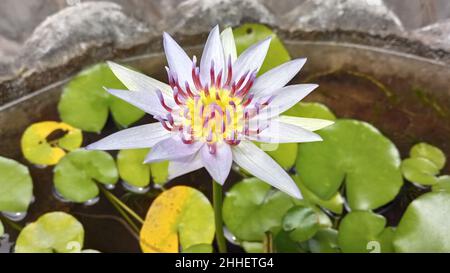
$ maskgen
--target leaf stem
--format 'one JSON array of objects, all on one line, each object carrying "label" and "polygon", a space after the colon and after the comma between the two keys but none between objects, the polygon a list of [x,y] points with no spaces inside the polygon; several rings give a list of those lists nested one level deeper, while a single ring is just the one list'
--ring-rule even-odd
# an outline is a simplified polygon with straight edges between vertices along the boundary
[{"label": "leaf stem", "polygon": [[7,223],[10,227],[19,232],[22,231],[23,227],[20,225],[11,220],[6,217],[0,217],[3,221],[3,222]]},{"label": "leaf stem", "polygon": [[144,224],[144,220],[135,212],[124,203],[118,198],[110,192],[102,187],[99,187],[104,194],[113,205],[115,204],[117,205],[131,216],[137,221],[141,224]]},{"label": "leaf stem", "polygon": [[271,232],[269,231],[268,230],[265,234],[264,241],[264,253],[274,253],[273,246],[273,236]]},{"label": "leaf stem", "polygon": [[214,180],[212,181],[213,185],[213,199],[214,213],[215,221],[216,239],[218,247],[219,252],[222,253],[226,253],[227,251],[226,242],[223,230],[222,206],[223,201],[223,197],[222,186]]}]

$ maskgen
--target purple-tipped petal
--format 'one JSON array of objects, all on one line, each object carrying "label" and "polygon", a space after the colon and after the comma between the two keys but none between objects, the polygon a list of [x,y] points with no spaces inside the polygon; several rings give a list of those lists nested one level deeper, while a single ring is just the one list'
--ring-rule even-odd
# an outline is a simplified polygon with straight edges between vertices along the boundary
[{"label": "purple-tipped petal", "polygon": [[250,136],[249,139],[260,142],[271,143],[294,143],[313,142],[322,141],[322,139],[319,135],[295,125],[288,124],[274,120],[270,122],[269,127],[265,129],[256,136]]},{"label": "purple-tipped petal", "polygon": [[299,84],[297,85],[293,85],[287,86],[277,90],[273,93],[274,99],[270,103],[267,108],[260,112],[257,118],[266,119],[271,118],[281,114],[291,108],[319,86],[315,84]]},{"label": "purple-tipped petal", "polygon": [[144,163],[149,163],[162,161],[169,160],[175,160],[181,158],[187,157],[197,152],[204,144],[200,142],[195,142],[192,144],[185,144],[177,134],[177,136],[173,136],[158,143],[153,147],[151,151],[145,159]]},{"label": "purple-tipped petal", "polygon": [[233,147],[233,160],[241,167],[256,177],[278,189],[296,198],[301,199],[302,196],[297,186],[290,176],[268,155],[251,142],[249,141],[243,141],[238,145]]},{"label": "purple-tipped petal", "polygon": [[119,80],[130,90],[159,90],[163,93],[165,98],[172,107],[176,103],[173,101],[172,90],[170,86],[164,83],[143,74],[130,69],[126,67],[120,65],[113,62],[108,62],[109,67]]},{"label": "purple-tipped petal", "polygon": [[295,59],[276,67],[257,78],[250,92],[256,96],[257,98],[265,96],[269,96],[273,95],[273,92],[283,87],[299,72],[306,62],[306,59]]},{"label": "purple-tipped petal", "polygon": [[166,56],[169,67],[171,72],[175,73],[179,83],[183,84],[187,81],[190,85],[194,87],[192,79],[192,61],[185,52],[169,34],[164,32],[163,37],[163,43]]},{"label": "purple-tipped petal", "polygon": [[86,149],[91,150],[117,150],[128,149],[151,148],[156,144],[170,137],[171,133],[163,128],[160,123],[154,123],[150,124],[144,125],[123,130],[111,135],[106,137],[101,140],[91,144],[86,147]]},{"label": "purple-tipped petal", "polygon": [[223,185],[227,178],[230,172],[232,164],[232,152],[230,146],[227,144],[223,143],[221,144],[217,144],[214,154],[210,152],[210,148],[206,145],[200,150],[201,157],[203,164],[213,179],[220,184]]},{"label": "purple-tipped petal", "polygon": [[223,47],[225,60],[226,60],[230,57],[233,64],[236,61],[237,57],[237,53],[235,41],[233,33],[231,27],[229,27],[222,31],[221,36],[222,45]]},{"label": "purple-tipped petal", "polygon": [[233,69],[233,79],[236,80],[240,79],[244,74],[248,72],[259,71],[263,63],[270,45],[271,39],[270,37],[250,47],[241,54],[238,58],[234,64]]},{"label": "purple-tipped petal", "polygon": [[167,110],[163,108],[158,98],[158,94],[155,90],[137,91],[120,90],[112,89],[107,89],[108,92],[113,95],[133,105],[151,115],[164,116],[167,114]]},{"label": "purple-tipped petal", "polygon": [[197,153],[190,156],[184,158],[180,158],[169,162],[168,172],[169,174],[169,179],[172,179],[197,170],[203,167],[202,159],[201,158],[200,153]]},{"label": "purple-tipped petal", "polygon": [[282,123],[294,125],[313,132],[322,129],[331,125],[334,124],[334,121],[321,119],[311,118],[305,118],[299,117],[287,116],[281,115],[283,116],[279,116],[276,120]]},{"label": "purple-tipped petal", "polygon": [[211,64],[214,64],[214,70],[217,76],[220,71],[222,71],[222,79],[223,77],[223,72],[225,69],[225,62],[224,53],[221,40],[218,25],[211,30],[211,31],[207,39],[203,52],[200,64],[200,74],[202,82],[205,83],[211,82],[210,77]]}]

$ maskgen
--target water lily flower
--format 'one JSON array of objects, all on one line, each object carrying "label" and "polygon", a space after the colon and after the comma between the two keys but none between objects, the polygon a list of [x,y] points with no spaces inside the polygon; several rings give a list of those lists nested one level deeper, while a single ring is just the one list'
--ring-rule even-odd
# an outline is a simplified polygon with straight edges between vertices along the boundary
[{"label": "water lily flower", "polygon": [[88,146],[87,149],[100,150],[115,150],[145,148],[152,148],[144,163],[169,160],[169,178],[171,179],[204,167],[217,183],[223,184],[229,175],[233,161],[238,165],[256,177],[297,198],[301,198],[301,193],[293,180],[272,158],[256,145],[252,141],[267,143],[292,143],[322,141],[321,137],[312,132],[330,125],[331,121],[280,115],[296,104],[316,88],[316,84],[300,84],[285,86],[300,70],[307,59],[295,59],[279,66],[257,77],[269,48],[271,39],[268,38],[250,47],[238,57],[232,30],[229,28],[220,33],[217,25],[209,34],[199,65],[195,56],[191,59],[169,34],[163,33],[163,43],[167,61],[168,85],[159,81],[117,64],[110,62],[109,67],[129,90],[106,90],[111,94],[122,99],[152,115],[158,122],[123,130]]}]

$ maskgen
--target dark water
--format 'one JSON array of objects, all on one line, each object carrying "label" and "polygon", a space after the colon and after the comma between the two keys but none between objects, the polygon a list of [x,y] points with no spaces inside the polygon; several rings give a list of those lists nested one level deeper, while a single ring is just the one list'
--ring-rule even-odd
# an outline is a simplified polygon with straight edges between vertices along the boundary
[{"label": "dark water", "polygon": [[[443,65],[396,54],[371,49],[329,44],[286,42],[293,57],[308,56],[309,60],[303,71],[293,82],[315,82],[321,87],[305,100],[324,103],[332,109],[338,117],[359,119],[373,124],[396,144],[404,158],[413,144],[424,141],[437,146],[450,156],[450,85],[447,84],[450,77],[450,69]],[[86,240],[85,248],[97,249],[103,252],[140,252],[138,240],[123,221],[120,216],[102,195],[98,203],[89,207],[61,202],[52,195],[53,185],[51,168],[40,169],[27,163],[20,151],[20,137],[27,126],[35,122],[47,120],[59,120],[56,105],[60,95],[62,82],[8,106],[0,107],[0,155],[15,159],[29,166],[34,182],[34,194],[36,201],[31,205],[26,218],[18,224],[24,225],[28,222],[34,221],[45,212],[56,211],[70,212],[84,224]],[[424,192],[406,183],[398,198],[378,211],[386,216],[391,225],[396,225],[401,215],[411,200]],[[118,184],[113,192],[144,218],[151,201],[161,192],[155,188],[145,195],[129,194]],[[129,60],[125,62],[165,82],[165,77],[162,73],[165,61],[161,55],[156,54]],[[169,182],[168,187],[181,184],[195,187],[211,198],[211,181],[206,171],[200,170]],[[117,130],[111,120],[101,135],[84,134],[84,146]],[[234,172],[225,186],[225,190],[241,178]],[[18,233],[5,224],[6,229],[13,242]],[[137,124],[151,121],[147,116]],[[448,162],[444,172],[449,172],[450,168]],[[234,246],[233,251],[241,251]],[[191,50],[198,53],[197,48]]]}]

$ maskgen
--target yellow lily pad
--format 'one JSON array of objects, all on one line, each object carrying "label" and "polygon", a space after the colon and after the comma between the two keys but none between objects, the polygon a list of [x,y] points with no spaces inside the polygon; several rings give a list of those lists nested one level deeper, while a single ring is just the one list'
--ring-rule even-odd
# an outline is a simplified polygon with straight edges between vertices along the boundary
[{"label": "yellow lily pad", "polygon": [[140,233],[140,242],[143,252],[150,253],[177,253],[181,250],[184,250],[196,245],[203,244],[211,244],[213,240],[215,232],[214,221],[214,215],[212,207],[208,199],[199,191],[193,188],[185,186],[176,186],[164,192],[155,199],[148,212],[143,226]]},{"label": "yellow lily pad", "polygon": [[21,147],[23,154],[27,160],[34,164],[43,165],[56,165],[60,160],[65,155],[67,151],[72,151],[79,148],[82,144],[83,139],[81,130],[73,127],[65,123],[52,121],[46,121],[33,124],[27,128],[22,136],[21,143]]}]

